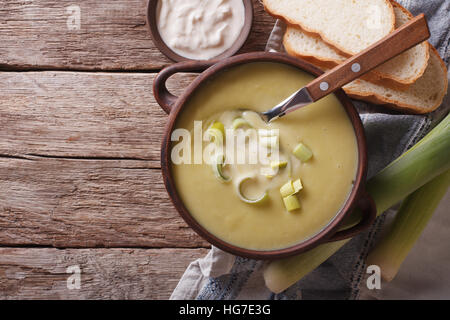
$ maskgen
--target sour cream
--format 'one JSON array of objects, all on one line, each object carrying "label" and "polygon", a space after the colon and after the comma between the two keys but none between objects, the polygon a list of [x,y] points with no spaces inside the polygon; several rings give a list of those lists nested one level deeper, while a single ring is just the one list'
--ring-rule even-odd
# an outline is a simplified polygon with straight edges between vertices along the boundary
[{"label": "sour cream", "polygon": [[213,58],[224,52],[232,46],[239,36],[244,25],[245,19],[245,12],[244,5],[242,0],[159,0],[157,7],[157,26],[162,39],[174,52],[186,58],[198,60],[205,60]]}]

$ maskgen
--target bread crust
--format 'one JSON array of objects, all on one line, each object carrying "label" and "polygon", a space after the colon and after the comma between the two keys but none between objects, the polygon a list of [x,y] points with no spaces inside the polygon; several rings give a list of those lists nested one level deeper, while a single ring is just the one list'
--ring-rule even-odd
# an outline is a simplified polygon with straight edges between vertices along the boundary
[{"label": "bread crust", "polygon": [[414,114],[425,114],[431,112],[435,110],[441,105],[444,98],[447,92],[448,87],[447,70],[446,66],[444,62],[437,51],[432,45],[428,43],[429,51],[437,57],[443,74],[444,88],[441,90],[440,95],[436,100],[436,103],[432,107],[424,109],[417,106],[402,102],[392,98],[382,96],[374,92],[370,93],[363,92],[355,90],[351,90],[347,88],[343,88],[346,93],[352,98],[367,101],[376,104],[386,105],[396,110],[405,111]]},{"label": "bread crust", "polygon": [[[406,80],[400,79],[397,77],[393,76],[389,76],[376,70],[373,70],[374,74],[376,74],[382,78],[386,78],[391,79],[401,84],[411,84],[413,83],[422,76],[426,69],[428,65],[429,59],[430,57],[429,50],[424,50],[426,51],[426,55],[425,62],[422,66],[422,67],[416,75],[415,77],[412,77]],[[399,9],[407,16],[408,16],[409,20],[413,19],[414,17],[408,10],[395,1],[392,0],[391,2],[393,6]],[[427,43],[426,41],[420,44],[418,45],[420,46],[427,47]]]},{"label": "bread crust", "polygon": [[[392,89],[401,91],[405,91],[409,88],[411,84],[402,84],[390,79],[382,78],[376,74],[372,70],[361,77],[363,79],[369,82],[376,84],[382,84]],[[303,55],[298,53],[292,49],[288,43],[284,44],[286,52],[290,55],[298,58],[303,59],[317,66],[322,69],[331,69],[340,63],[338,63],[321,59],[315,56],[309,55]]]},{"label": "bread crust", "polygon": [[[351,56],[359,52],[351,52],[335,43],[334,43],[329,39],[327,39],[325,35],[319,31],[310,29],[305,26],[301,23],[291,20],[274,12],[272,12],[270,8],[266,5],[266,0],[262,0],[262,3],[266,12],[268,12],[273,18],[279,19],[283,21],[287,24],[293,26],[297,26],[308,33],[313,34],[318,36],[325,42],[329,44],[341,52],[348,56]],[[389,11],[391,15],[391,19],[392,23],[391,24],[389,33],[395,30],[395,15],[393,7],[390,0],[383,0],[390,10]]]},{"label": "bread crust", "polygon": [[[427,43],[427,47],[431,54],[435,55],[438,59],[442,72],[442,79],[444,83],[444,86],[440,92],[440,96],[436,99],[436,103],[430,108],[422,108],[418,106],[402,102],[393,98],[386,97],[373,92],[364,92],[344,87],[343,89],[347,94],[350,97],[357,100],[362,100],[371,103],[385,106],[394,110],[412,114],[425,114],[433,111],[440,106],[447,92],[448,87],[447,70],[446,65],[435,48],[431,44]],[[304,59],[322,69],[329,69],[334,66],[326,63],[313,57],[301,57],[297,55],[296,56]],[[377,83],[395,90],[399,90],[386,84],[387,83],[383,79],[382,83]],[[363,80],[378,84],[370,79],[365,79],[363,76]],[[398,91],[404,91],[403,89]]]},{"label": "bread crust", "polygon": [[[428,64],[429,58],[429,50],[426,50],[427,42],[424,42],[418,45],[423,46],[425,50],[426,57],[425,58],[424,63],[418,73],[414,76],[407,79],[403,79],[399,78],[394,75],[389,74],[381,72],[376,69],[372,70],[367,78],[368,81],[376,83],[384,79],[388,79],[391,81],[387,81],[386,85],[394,89],[403,91],[408,89],[409,86],[422,76],[426,69]],[[333,62],[335,66],[343,62],[335,59],[329,59],[324,57],[299,54],[289,44],[287,40],[287,31],[290,28],[300,28],[294,25],[290,25],[286,31],[286,32],[283,38],[283,44],[289,54],[295,56],[307,59],[310,57],[315,58],[316,60],[324,62],[328,66]],[[395,1],[391,1],[391,5],[399,9],[412,20],[413,16],[410,12]],[[300,29],[304,32],[312,36],[322,39],[319,35]],[[336,51],[346,57],[350,56],[347,54],[342,54],[339,49]],[[337,47],[332,46],[334,50]]]}]

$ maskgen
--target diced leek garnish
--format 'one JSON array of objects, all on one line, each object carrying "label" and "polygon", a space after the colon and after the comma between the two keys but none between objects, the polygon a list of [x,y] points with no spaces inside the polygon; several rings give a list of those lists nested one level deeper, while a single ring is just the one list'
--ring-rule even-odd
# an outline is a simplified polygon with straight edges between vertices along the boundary
[{"label": "diced leek garnish", "polygon": [[281,196],[284,198],[289,196],[295,193],[295,190],[293,185],[292,180],[289,180],[288,182],[283,185],[280,189]]},{"label": "diced leek garnish", "polygon": [[210,141],[214,142],[216,145],[222,147],[223,145],[224,140],[224,136],[221,130],[217,128],[210,127],[206,132],[210,139]]},{"label": "diced leek garnish", "polygon": [[247,121],[245,119],[241,118],[237,118],[233,120],[232,125],[233,130],[237,130],[237,129],[245,126],[249,126],[251,127]]},{"label": "diced leek garnish", "polygon": [[300,179],[298,179],[294,181],[293,180],[292,184],[294,188],[295,192],[296,193],[297,193],[304,188],[303,187],[303,186]]},{"label": "diced leek garnish", "polygon": [[285,168],[287,166],[288,162],[286,161],[272,161],[270,164],[271,168],[275,170],[276,169],[281,168]]},{"label": "diced leek garnish", "polygon": [[225,137],[225,129],[223,123],[219,122],[220,121],[215,121],[206,131],[206,133],[209,137],[210,141],[214,142],[216,146],[223,147],[223,145]]},{"label": "diced leek garnish", "polygon": [[217,129],[221,132],[224,137],[225,134],[225,128],[223,123],[218,121],[215,121],[210,127],[210,129]]},{"label": "diced leek garnish", "polygon": [[285,206],[288,211],[293,211],[300,208],[300,203],[296,195],[294,194],[292,194],[288,196],[283,198],[283,201]]},{"label": "diced leek garnish", "polygon": [[284,198],[297,193],[301,190],[303,189],[303,187],[300,179],[298,179],[294,181],[290,180],[281,187],[280,190],[281,196]]},{"label": "diced leek garnish", "polygon": [[223,166],[224,156],[222,155],[218,155],[217,158],[216,162],[212,164],[212,167],[216,177],[221,181],[223,182],[227,182],[231,180],[231,178],[227,176],[223,173]]},{"label": "diced leek garnish", "polygon": [[243,183],[249,180],[253,179],[253,177],[244,177],[246,178],[242,178],[237,184],[237,193],[240,199],[245,202],[251,204],[258,204],[264,202],[267,198],[268,200],[268,192],[266,191],[259,197],[255,199],[251,199],[245,196],[242,191],[242,187]]},{"label": "diced leek garnish", "polygon": [[294,155],[303,162],[305,162],[309,160],[313,155],[312,151],[302,143],[300,143],[294,148],[293,153]]},{"label": "diced leek garnish", "polygon": [[[433,130],[408,151],[392,162],[389,166],[382,170],[369,180],[366,186],[368,193],[372,196],[377,208],[377,214],[379,215],[392,206],[428,182],[450,169],[450,115],[447,115]],[[321,245],[306,252],[290,258],[282,259],[272,262],[266,267],[263,274],[266,286],[273,292],[278,293],[285,290],[308,274],[325,261],[351,239],[347,239],[339,241],[321,244]],[[351,214],[359,215],[357,210]]]}]

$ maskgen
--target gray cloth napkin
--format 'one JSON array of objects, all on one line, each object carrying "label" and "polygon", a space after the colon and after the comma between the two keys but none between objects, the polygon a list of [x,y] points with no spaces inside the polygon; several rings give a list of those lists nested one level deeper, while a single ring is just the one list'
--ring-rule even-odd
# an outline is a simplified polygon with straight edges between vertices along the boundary
[{"label": "gray cloth napkin", "polygon": [[[364,260],[377,237],[383,229],[386,221],[396,211],[391,209],[376,220],[370,230],[361,234],[352,240],[310,274],[280,294],[273,294],[265,287],[262,272],[265,262],[236,257],[213,247],[207,256],[191,263],[173,293],[171,299],[326,299],[383,298],[382,294],[374,295],[367,291],[362,284],[366,274]],[[368,176],[372,176],[412,146],[439,122],[450,110],[450,99],[448,95],[441,107],[432,114],[421,116],[392,113],[383,108],[356,101],[355,105],[359,111],[367,136],[369,159]],[[449,48],[450,38],[450,0],[399,0],[398,2],[416,15],[422,12],[426,14],[431,32],[430,43],[436,47],[448,67],[450,56]],[[284,51],[281,41],[284,25],[278,20],[267,43],[266,51]],[[441,245],[447,252],[448,243],[444,241]],[[440,217],[446,219],[446,214]],[[450,223],[447,217],[446,224]],[[433,217],[432,222],[437,218]]]}]

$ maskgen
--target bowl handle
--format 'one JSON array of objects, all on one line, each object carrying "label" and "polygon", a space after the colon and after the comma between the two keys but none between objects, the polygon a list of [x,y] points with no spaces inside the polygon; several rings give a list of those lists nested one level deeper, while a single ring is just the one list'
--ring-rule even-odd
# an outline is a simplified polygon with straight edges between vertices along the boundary
[{"label": "bowl handle", "polygon": [[166,81],[174,74],[180,72],[201,72],[213,65],[216,61],[208,60],[210,61],[190,61],[180,62],[167,67],[160,71],[157,75],[153,83],[153,91],[155,99],[164,111],[169,114],[178,97],[169,92],[166,85]]},{"label": "bowl handle", "polygon": [[[363,191],[362,195],[358,202],[357,207],[361,214],[356,216],[362,216],[358,223],[347,229],[344,229],[337,232],[326,241],[331,242],[338,241],[353,237],[365,230],[373,223],[376,217],[377,213],[376,207],[375,203],[370,195],[365,191]],[[352,220],[352,218],[349,219]]]}]

